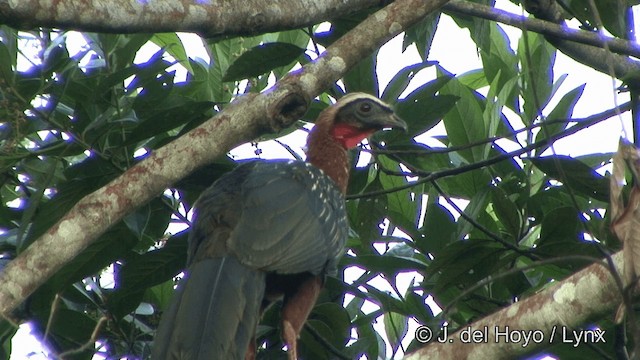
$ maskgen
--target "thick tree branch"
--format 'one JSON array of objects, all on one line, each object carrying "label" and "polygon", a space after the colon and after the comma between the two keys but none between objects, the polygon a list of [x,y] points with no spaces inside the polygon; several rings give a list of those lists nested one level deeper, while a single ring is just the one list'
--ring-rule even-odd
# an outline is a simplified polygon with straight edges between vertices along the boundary
[{"label": "thick tree branch", "polygon": [[300,71],[287,75],[271,89],[260,94],[251,94],[240,97],[217,115],[185,135],[152,153],[144,160],[104,187],[80,200],[62,219],[9,264],[0,275],[0,313],[7,318],[11,311],[66,263],[72,259],[127,213],[142,205],[200,166],[210,163],[238,144],[249,141],[264,132],[277,130],[290,125],[302,115],[309,101],[344,75],[346,71],[387,41],[426,15],[442,6],[448,0],[399,0],[373,14],[333,44],[315,61],[306,65]]},{"label": "thick tree branch", "polygon": [[252,35],[304,27],[328,20],[339,14],[345,14],[380,4],[377,0],[330,0],[324,1],[302,0],[283,0],[279,1],[247,0],[228,1],[224,0],[197,1],[191,0],[68,0],[50,1],[28,0],[0,0],[0,23],[23,29],[31,29],[37,27],[46,27],[85,31],[118,33],[161,32],[195,32],[207,37],[222,36]]},{"label": "thick tree branch", "polygon": [[603,37],[593,32],[582,30],[573,29],[553,22],[517,15],[492,7],[468,1],[460,0],[452,0],[442,8],[447,12],[458,14],[469,15],[502,23],[522,29],[538,33],[588,45],[596,46],[601,48],[605,46],[614,52],[621,54],[629,55],[640,58],[640,46],[633,42],[617,38]]},{"label": "thick tree branch", "polygon": [[[440,343],[435,341],[404,358],[409,360],[426,359],[513,359],[539,348],[562,341],[562,330],[572,332],[594,317],[612,313],[622,302],[619,288],[608,267],[601,261],[584,269],[564,280],[534,295],[469,325],[470,329],[483,331],[486,326],[488,337],[485,342],[460,343],[460,331],[448,335],[453,342]],[[516,331],[535,332],[543,338],[541,343],[531,341],[524,347],[522,342],[510,342],[496,333],[496,328],[503,334],[507,326],[512,333]],[[612,257],[618,272],[622,272],[622,251]]]}]

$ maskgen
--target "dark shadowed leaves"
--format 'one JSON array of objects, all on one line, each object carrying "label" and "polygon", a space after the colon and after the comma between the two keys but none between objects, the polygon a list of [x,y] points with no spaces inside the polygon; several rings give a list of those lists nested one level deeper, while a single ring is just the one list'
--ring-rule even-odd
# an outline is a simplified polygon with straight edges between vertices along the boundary
[{"label": "dark shadowed leaves", "polygon": [[224,74],[222,81],[234,81],[256,77],[276,68],[291,63],[304,53],[304,49],[288,43],[274,42],[260,45],[249,50],[244,53],[231,64]]}]

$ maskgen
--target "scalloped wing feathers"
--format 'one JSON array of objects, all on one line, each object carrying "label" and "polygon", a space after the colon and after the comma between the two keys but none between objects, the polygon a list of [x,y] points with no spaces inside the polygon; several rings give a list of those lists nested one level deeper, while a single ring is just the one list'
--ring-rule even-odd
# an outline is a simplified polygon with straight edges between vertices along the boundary
[{"label": "scalloped wing feathers", "polygon": [[[296,161],[247,162],[219,179],[202,197],[198,204],[201,213],[210,214],[214,219],[196,219],[190,242],[190,258],[201,258],[200,250],[215,256],[235,255],[241,263],[254,269],[283,274],[310,272],[316,275],[327,272],[334,273],[348,234],[348,226],[343,195],[333,181],[320,170],[307,163]],[[215,238],[213,242],[206,240],[205,235]],[[198,248],[205,243],[206,249]]]}]

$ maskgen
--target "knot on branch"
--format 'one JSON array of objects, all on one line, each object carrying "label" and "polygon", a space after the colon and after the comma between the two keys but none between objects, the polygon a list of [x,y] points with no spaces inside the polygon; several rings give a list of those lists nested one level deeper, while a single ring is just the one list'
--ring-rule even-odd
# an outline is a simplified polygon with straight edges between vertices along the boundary
[{"label": "knot on branch", "polygon": [[257,13],[253,15],[248,19],[248,28],[251,29],[261,29],[265,28],[268,19],[267,18],[264,13]]},{"label": "knot on branch", "polygon": [[273,105],[269,108],[269,119],[271,119],[271,129],[277,132],[289,126],[302,117],[307,111],[309,100],[306,96],[299,92],[294,91],[287,94]]},{"label": "knot on branch", "polygon": [[562,23],[564,19],[562,13],[561,9],[555,2],[555,0],[524,0],[523,3],[525,10],[539,19],[550,21],[556,23]]}]

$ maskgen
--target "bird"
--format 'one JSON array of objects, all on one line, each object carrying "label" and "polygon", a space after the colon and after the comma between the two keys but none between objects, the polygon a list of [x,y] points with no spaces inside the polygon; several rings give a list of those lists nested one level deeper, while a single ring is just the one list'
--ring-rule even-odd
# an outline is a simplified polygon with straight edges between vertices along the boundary
[{"label": "bird", "polygon": [[348,151],[376,131],[391,128],[407,129],[407,124],[397,116],[391,106],[374,96],[364,93],[351,93],[342,97],[319,114],[307,138],[307,161],[286,160],[254,161],[244,163],[222,176],[203,192],[194,205],[194,215],[188,241],[187,267],[170,304],[163,314],[155,335],[151,360],[256,359],[255,331],[262,313],[273,303],[282,299],[281,318],[281,336],[287,348],[288,360],[297,359],[297,339],[314,305],[327,276],[337,274],[337,264],[344,251],[349,228],[345,207],[345,198],[349,175]]}]

